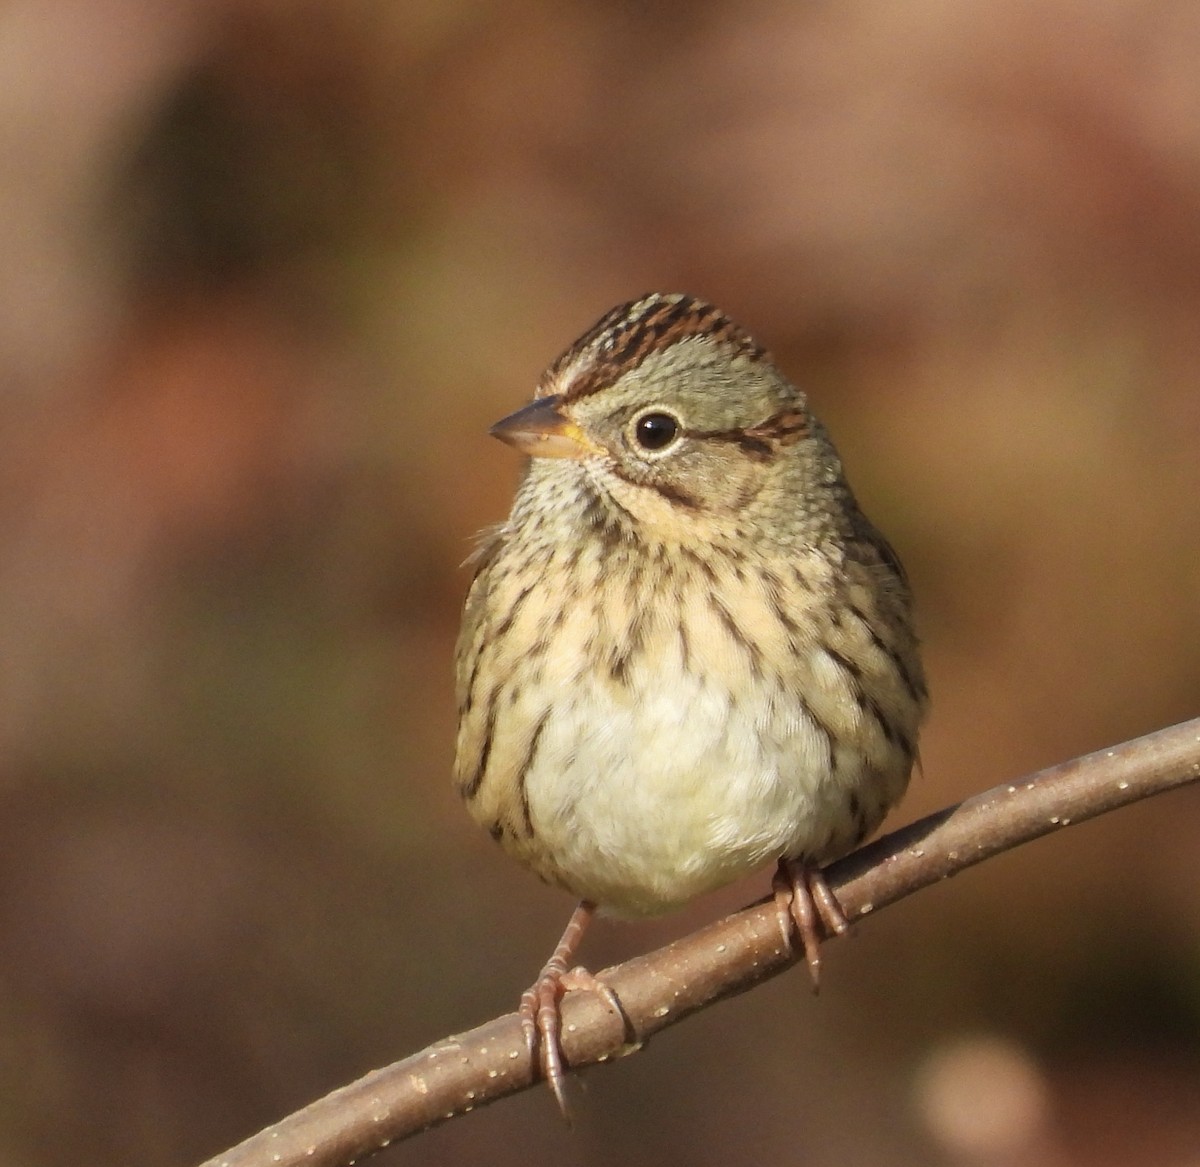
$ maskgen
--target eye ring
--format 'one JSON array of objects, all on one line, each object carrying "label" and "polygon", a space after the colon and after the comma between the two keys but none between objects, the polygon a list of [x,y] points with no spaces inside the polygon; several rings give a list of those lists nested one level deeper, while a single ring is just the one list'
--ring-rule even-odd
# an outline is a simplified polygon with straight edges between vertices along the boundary
[{"label": "eye ring", "polygon": [[647,411],[635,419],[631,427],[632,439],[641,450],[650,453],[661,453],[677,442],[682,430],[682,425],[675,416],[659,408],[655,408]]}]

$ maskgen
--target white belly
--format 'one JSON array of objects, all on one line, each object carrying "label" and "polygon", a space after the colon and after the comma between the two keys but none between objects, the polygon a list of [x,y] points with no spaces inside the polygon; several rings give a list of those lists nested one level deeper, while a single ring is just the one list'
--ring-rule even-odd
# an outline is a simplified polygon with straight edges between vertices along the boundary
[{"label": "white belly", "polygon": [[839,752],[836,769],[831,766],[828,736],[805,715],[803,705],[774,686],[769,694],[762,688],[734,709],[726,690],[706,683],[700,675],[674,671],[668,685],[660,677],[645,679],[630,691],[593,691],[573,702],[559,701],[543,730],[535,761],[524,780],[532,824],[572,891],[621,915],[663,913],[787,854],[817,857],[845,827],[847,793],[861,780],[861,762]]}]

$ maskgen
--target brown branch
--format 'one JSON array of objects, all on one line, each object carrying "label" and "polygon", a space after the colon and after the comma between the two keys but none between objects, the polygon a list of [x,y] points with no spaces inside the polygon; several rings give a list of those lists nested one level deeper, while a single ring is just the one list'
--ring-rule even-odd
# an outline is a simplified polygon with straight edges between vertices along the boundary
[{"label": "brown branch", "polygon": [[[1012,847],[1133,802],[1200,779],[1200,718],[1002,785],[895,832],[831,865],[825,872],[849,918],[858,918]],[[457,1035],[327,1095],[202,1166],[213,1167],[339,1167],[429,1127],[530,1086],[535,1080],[515,1013]],[[639,1042],[721,999],[746,990],[793,965],[796,955],[783,943],[773,904],[764,900],[661,949],[604,972],[604,979],[616,991]],[[564,1051],[572,1069],[610,1060],[638,1048],[627,1043],[624,1025],[594,993],[570,993],[563,1003]]]}]

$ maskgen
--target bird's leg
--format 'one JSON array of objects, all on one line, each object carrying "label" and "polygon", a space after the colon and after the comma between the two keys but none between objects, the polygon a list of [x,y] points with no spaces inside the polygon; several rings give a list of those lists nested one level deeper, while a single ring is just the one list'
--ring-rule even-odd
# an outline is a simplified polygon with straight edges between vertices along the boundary
[{"label": "bird's leg", "polygon": [[779,923],[786,943],[791,946],[794,934],[799,937],[815,992],[819,989],[820,945],[825,936],[843,935],[851,926],[819,867],[804,861],[780,858],[772,883]]},{"label": "bird's leg", "polygon": [[581,967],[568,967],[596,910],[594,903],[583,899],[574,911],[554,952],[534,983],[522,996],[519,1011],[523,1033],[530,1056],[540,1067],[543,1078],[547,1081],[564,1116],[570,1121],[563,1087],[564,1075],[561,1042],[561,1000],[566,991],[588,989],[600,993],[619,1016],[624,1017],[624,1012],[612,989]]}]

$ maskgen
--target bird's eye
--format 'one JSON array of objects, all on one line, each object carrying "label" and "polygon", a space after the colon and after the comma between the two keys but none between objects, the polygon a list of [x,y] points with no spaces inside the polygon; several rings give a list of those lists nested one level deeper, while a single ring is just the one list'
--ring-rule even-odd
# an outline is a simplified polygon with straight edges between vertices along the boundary
[{"label": "bird's eye", "polygon": [[640,417],[635,423],[634,434],[637,444],[645,450],[654,452],[663,450],[678,438],[681,424],[672,415],[661,412],[649,412]]}]

